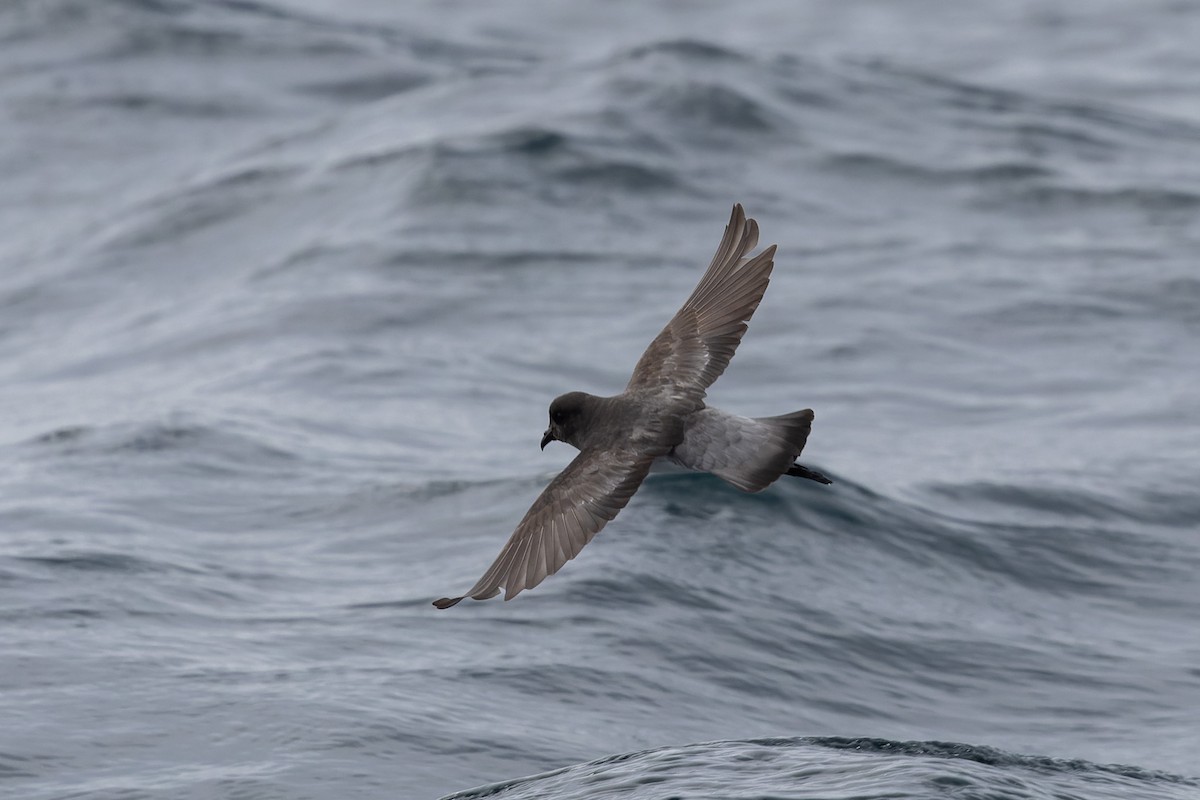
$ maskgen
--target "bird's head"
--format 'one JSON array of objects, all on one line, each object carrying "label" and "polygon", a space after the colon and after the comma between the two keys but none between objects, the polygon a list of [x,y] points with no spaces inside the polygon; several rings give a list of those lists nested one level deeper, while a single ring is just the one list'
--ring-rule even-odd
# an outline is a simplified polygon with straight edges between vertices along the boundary
[{"label": "bird's head", "polygon": [[555,398],[549,408],[549,425],[540,441],[542,450],[550,441],[561,441],[581,449],[580,441],[586,427],[587,410],[592,397],[582,392],[571,392]]}]

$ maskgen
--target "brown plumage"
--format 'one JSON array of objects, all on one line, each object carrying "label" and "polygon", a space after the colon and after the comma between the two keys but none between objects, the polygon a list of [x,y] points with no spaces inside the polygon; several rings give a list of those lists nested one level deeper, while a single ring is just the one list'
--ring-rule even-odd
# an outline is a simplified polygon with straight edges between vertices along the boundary
[{"label": "brown plumage", "polygon": [[541,442],[562,441],[579,448],[580,454],[544,489],[481,579],[462,596],[435,600],[437,608],[449,608],[466,597],[481,600],[496,596],[503,587],[506,600],[540,583],[570,560],[628,503],[656,460],[669,460],[686,467],[711,472],[744,491],[758,492],[785,473],[829,483],[823,475],[793,462],[805,445],[813,417],[811,409],[759,420],[741,417],[704,405],[706,389],[724,372],[766,290],[773,266],[774,244],[752,258],[747,255],[758,244],[758,223],[746,217],[740,204],[735,206],[716,254],[694,291],[641,357],[623,394],[605,398],[574,391],[555,399],[550,408],[550,424]]}]

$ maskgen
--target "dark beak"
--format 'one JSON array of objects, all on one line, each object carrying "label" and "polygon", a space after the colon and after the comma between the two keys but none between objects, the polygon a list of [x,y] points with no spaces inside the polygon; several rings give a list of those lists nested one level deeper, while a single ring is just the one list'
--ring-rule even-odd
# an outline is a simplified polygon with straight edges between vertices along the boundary
[{"label": "dark beak", "polygon": [[551,430],[549,428],[545,431],[541,441],[541,449],[543,450],[549,442],[556,440]]}]

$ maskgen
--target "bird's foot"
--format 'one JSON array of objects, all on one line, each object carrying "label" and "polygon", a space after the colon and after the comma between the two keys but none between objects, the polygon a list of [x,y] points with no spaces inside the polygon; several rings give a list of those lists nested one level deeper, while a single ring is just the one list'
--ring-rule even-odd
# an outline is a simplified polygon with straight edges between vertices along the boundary
[{"label": "bird's foot", "polygon": [[790,467],[786,473],[787,475],[805,478],[823,484],[831,484],[833,481],[821,473],[797,463]]}]

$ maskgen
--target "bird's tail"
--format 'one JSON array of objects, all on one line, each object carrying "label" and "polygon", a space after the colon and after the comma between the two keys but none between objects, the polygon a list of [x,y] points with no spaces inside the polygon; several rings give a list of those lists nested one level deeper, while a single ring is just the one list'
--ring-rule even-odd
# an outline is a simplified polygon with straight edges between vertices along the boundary
[{"label": "bird's tail", "polygon": [[803,450],[815,416],[810,408],[784,415],[752,419],[754,431],[747,431],[743,443],[748,444],[753,443],[753,451],[735,463],[722,464],[720,468],[712,470],[714,474],[738,488],[750,492],[761,491],[783,475],[791,473],[795,460]]}]

